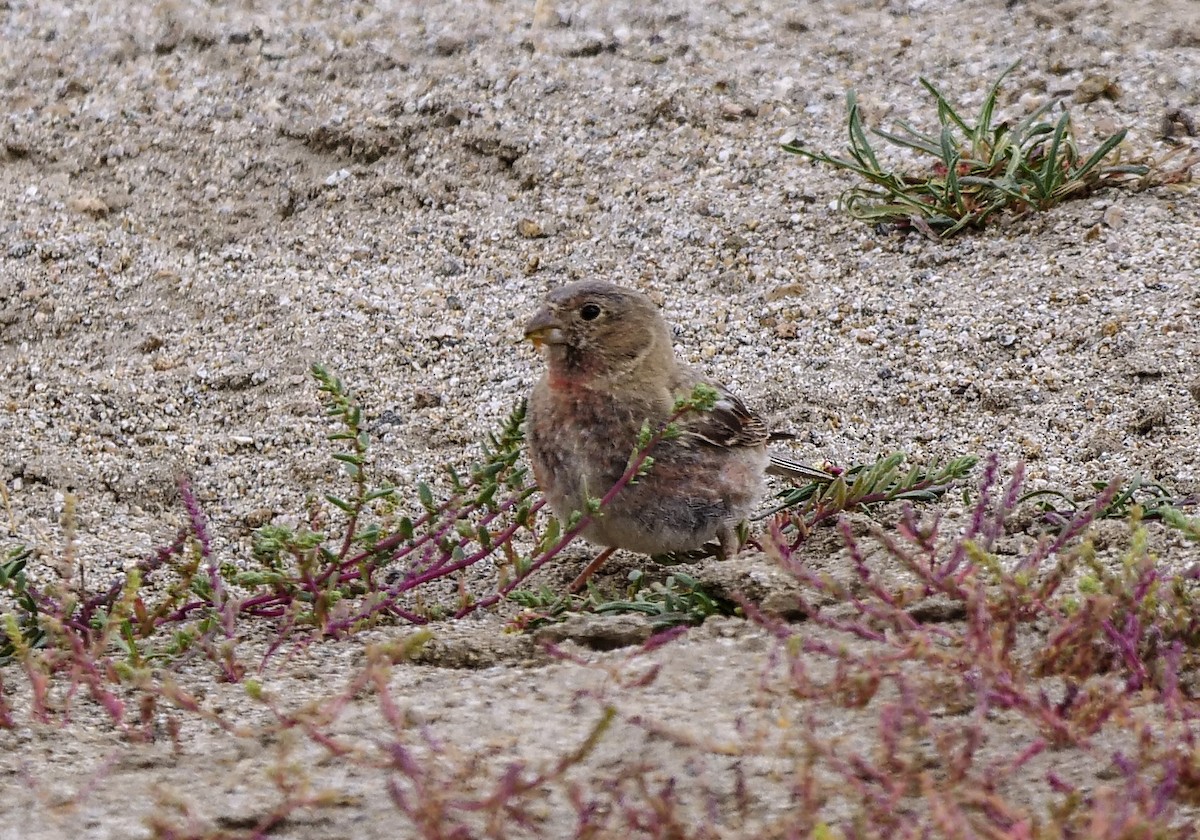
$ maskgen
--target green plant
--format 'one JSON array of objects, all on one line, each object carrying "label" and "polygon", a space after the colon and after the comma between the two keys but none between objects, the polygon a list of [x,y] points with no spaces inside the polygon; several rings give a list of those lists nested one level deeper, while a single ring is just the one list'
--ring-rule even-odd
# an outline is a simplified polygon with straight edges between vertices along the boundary
[{"label": "green plant", "polygon": [[869,186],[852,186],[841,195],[840,204],[852,217],[866,222],[915,227],[931,235],[950,236],[968,227],[982,227],[997,213],[1007,210],[1019,215],[1048,209],[1067,199],[1110,186],[1142,183],[1154,166],[1145,163],[1121,164],[1116,153],[1127,132],[1123,129],[1106,138],[1092,153],[1084,155],[1076,143],[1068,110],[1052,118],[1057,101],[1050,100],[1015,124],[995,118],[1001,83],[1017,65],[1013,63],[992,84],[973,123],[964,118],[944,94],[924,77],[919,80],[937,104],[938,131],[927,133],[902,120],[895,131],[873,129],[869,132],[895,145],[933,157],[932,169],[915,174],[903,174],[882,163],[872,146],[854,90],[847,92],[849,157],[834,156],[793,143],[784,145],[784,150],[862,176]]},{"label": "green plant", "polygon": [[23,546],[19,546],[9,551],[7,559],[0,563],[0,593],[12,599],[19,609],[2,614],[3,625],[0,629],[0,665],[5,665],[15,657],[32,648],[40,646],[45,641],[45,633],[37,622],[38,607],[33,595],[28,591],[25,567],[32,552]]},{"label": "green plant", "polygon": [[967,475],[979,460],[974,456],[962,456],[945,462],[911,466],[907,471],[901,469],[905,458],[904,453],[892,453],[871,464],[856,465],[837,474],[831,483],[813,482],[782,491],[775,506],[756,518],[762,519],[781,513],[787,514],[803,534],[821,522],[853,509],[872,510],[885,503],[903,501],[929,502],[940,498],[954,483]]},{"label": "green plant", "polygon": [[[1138,519],[1162,521],[1187,532],[1186,520],[1181,518],[1179,507],[1196,503],[1195,498],[1176,497],[1160,482],[1146,479],[1138,475],[1120,485],[1108,506],[1097,515],[1098,519],[1127,519],[1133,514],[1136,507]],[[1082,507],[1090,503],[1090,497],[1080,498],[1073,494],[1051,488],[1044,488],[1024,494],[1018,501],[1023,502],[1038,500],[1038,504],[1045,512],[1046,519],[1056,525],[1062,525]],[[1104,482],[1098,481],[1092,484],[1093,491],[1100,492],[1108,485]],[[1058,510],[1055,502],[1061,502],[1068,507],[1064,510]]]},{"label": "green plant", "polygon": [[682,625],[698,625],[712,615],[734,615],[737,611],[737,605],[709,594],[696,579],[682,572],[673,572],[662,582],[650,580],[642,570],[632,570],[629,575],[629,585],[623,597],[611,599],[590,583],[584,595],[561,594],[544,587],[534,590],[516,590],[508,596],[525,610],[514,621],[512,627],[525,630],[543,626],[577,613],[618,614],[637,613],[649,616],[653,630],[661,630]]}]

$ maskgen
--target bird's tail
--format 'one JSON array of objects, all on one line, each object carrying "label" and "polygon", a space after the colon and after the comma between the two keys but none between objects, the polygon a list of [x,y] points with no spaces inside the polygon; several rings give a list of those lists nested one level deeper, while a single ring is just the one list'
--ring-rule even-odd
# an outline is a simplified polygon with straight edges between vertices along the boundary
[{"label": "bird's tail", "polygon": [[805,465],[787,456],[774,451],[769,451],[770,461],[766,472],[773,475],[805,481],[827,484],[834,480],[835,476],[826,471]]}]

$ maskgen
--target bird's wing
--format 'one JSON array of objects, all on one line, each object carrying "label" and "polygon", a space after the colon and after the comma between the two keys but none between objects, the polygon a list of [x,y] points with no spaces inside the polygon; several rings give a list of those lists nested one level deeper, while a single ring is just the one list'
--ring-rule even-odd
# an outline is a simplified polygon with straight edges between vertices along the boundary
[{"label": "bird's wing", "polygon": [[[681,365],[671,385],[676,399],[688,397],[697,384],[703,383],[715,389],[718,396],[711,412],[692,412],[680,418],[678,422],[684,435],[720,448],[765,447],[768,442],[796,437],[792,434],[772,432],[763,417],[748,408],[741,399],[727,388],[704,377],[695,369]],[[768,450],[770,461],[766,472],[783,477],[827,484],[834,480],[835,476],[820,469],[807,466],[775,450]]]},{"label": "bird's wing", "polygon": [[741,399],[723,386],[701,377],[693,370],[684,368],[674,389],[677,398],[689,396],[695,385],[702,383],[716,389],[718,396],[713,408],[706,412],[692,412],[680,418],[679,425],[684,434],[714,446],[726,448],[765,446],[769,437],[769,431],[765,420],[747,407]]}]

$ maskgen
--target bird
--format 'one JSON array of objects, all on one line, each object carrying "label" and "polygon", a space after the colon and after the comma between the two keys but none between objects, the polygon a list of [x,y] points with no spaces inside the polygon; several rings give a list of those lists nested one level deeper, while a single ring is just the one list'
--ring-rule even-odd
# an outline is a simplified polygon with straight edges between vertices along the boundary
[{"label": "bird", "polygon": [[[675,357],[672,331],[653,302],[641,292],[599,280],[583,280],[553,289],[524,326],[524,337],[541,350],[547,367],[529,395],[525,433],[528,455],[537,484],[557,518],[566,523],[575,512],[584,513],[616,485],[628,468],[644,427],[657,432],[674,418],[677,434],[661,437],[651,449],[652,464],[591,515],[580,536],[604,549],[569,587],[575,593],[617,548],[654,556],[694,551],[715,541],[718,558],[731,557],[741,548],[745,522],[763,496],[766,472],[828,483],[834,477],[769,449],[769,441],[790,436],[772,433],[765,420],[732,391]],[[691,398],[697,386],[710,387],[716,396],[710,410],[677,412],[677,402]]]}]

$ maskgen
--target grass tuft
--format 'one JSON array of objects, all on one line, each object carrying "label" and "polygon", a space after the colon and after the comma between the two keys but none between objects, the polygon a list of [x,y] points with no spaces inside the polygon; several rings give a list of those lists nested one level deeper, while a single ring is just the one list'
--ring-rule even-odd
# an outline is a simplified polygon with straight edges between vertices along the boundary
[{"label": "grass tuft", "polygon": [[[1193,156],[1169,172],[1162,161],[1121,162],[1120,148],[1128,130],[1123,129],[1107,137],[1091,152],[1081,151],[1075,139],[1070,113],[1057,101],[1049,101],[1014,123],[996,118],[1001,84],[1020,62],[1010,65],[991,85],[975,118],[966,117],[936,85],[922,77],[919,84],[933,97],[937,112],[937,131],[926,132],[903,120],[892,130],[866,129],[855,91],[847,92],[848,157],[835,156],[794,143],[784,144],[784,150],[859,176],[868,184],[850,187],[841,195],[840,206],[853,217],[866,223],[917,229],[933,237],[949,237],[968,228],[981,228],[1004,212],[1016,217],[1051,208],[1068,199],[1081,197],[1107,187],[1122,186],[1137,189],[1184,179],[1197,160]],[[880,160],[869,135],[932,159],[928,169],[911,173],[899,172]]]}]

